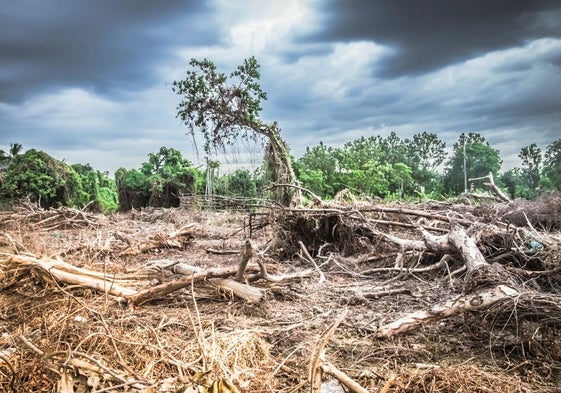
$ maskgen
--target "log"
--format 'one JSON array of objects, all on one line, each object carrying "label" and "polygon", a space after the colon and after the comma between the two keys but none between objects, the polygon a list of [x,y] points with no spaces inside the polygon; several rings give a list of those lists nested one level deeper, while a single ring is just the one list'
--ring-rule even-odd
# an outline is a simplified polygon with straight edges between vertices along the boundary
[{"label": "log", "polygon": [[448,240],[455,250],[459,253],[466,264],[469,273],[481,267],[488,265],[484,257],[473,240],[473,239],[468,236],[464,228],[457,223],[453,223],[452,228],[448,236]]},{"label": "log", "polygon": [[[397,334],[414,330],[424,324],[429,323],[467,311],[484,309],[499,301],[521,295],[518,291],[510,286],[502,284],[498,284],[490,287],[477,288],[476,284],[483,281],[479,276],[472,286],[465,286],[468,293],[434,306],[428,310],[422,310],[411,313],[393,322],[378,328],[376,335],[381,338],[387,338]],[[485,277],[487,273],[492,270],[475,243],[462,226],[456,223],[452,223],[452,227],[447,239],[450,247],[460,255],[467,267],[468,277],[478,274]],[[426,244],[442,244],[440,240]],[[497,277],[490,277],[490,282],[496,281]]]},{"label": "log", "polygon": [[484,309],[502,300],[511,298],[521,295],[518,291],[506,285],[498,285],[491,288],[485,288],[477,291],[469,295],[463,295],[456,298],[434,306],[428,310],[416,311],[388,324],[382,326],[377,329],[376,336],[380,338],[388,338],[400,333],[412,331],[423,325],[467,311],[471,311]]},{"label": "log", "polygon": [[[265,293],[261,289],[241,283],[235,280],[227,278],[210,278],[208,281],[213,285],[221,289],[232,292],[236,296],[245,300],[249,303],[257,303],[264,299]],[[203,272],[201,268],[196,267],[185,264],[179,264],[174,267],[175,272],[188,276]],[[252,270],[254,271],[260,267],[251,265],[252,266],[246,266],[244,270]]]},{"label": "log", "polygon": [[45,276],[49,278],[53,278],[63,283],[81,286],[94,289],[107,294],[120,297],[122,296],[126,297],[135,294],[137,290],[126,287],[120,284],[130,283],[130,280],[124,280],[116,279],[104,274],[86,269],[76,267],[64,261],[47,258],[37,258],[29,256],[17,255],[10,255],[6,261],[30,267],[36,267]]},{"label": "log", "polygon": [[[259,289],[222,277],[235,275],[238,270],[237,266],[205,270],[184,264],[179,264],[174,266],[174,271],[186,277],[143,290],[128,297],[129,301],[134,304],[139,305],[187,287],[195,283],[206,279],[212,284],[216,286],[230,291],[237,296],[242,298],[251,303],[257,303],[263,299],[264,293]],[[257,270],[258,266],[248,266],[247,269]]]}]

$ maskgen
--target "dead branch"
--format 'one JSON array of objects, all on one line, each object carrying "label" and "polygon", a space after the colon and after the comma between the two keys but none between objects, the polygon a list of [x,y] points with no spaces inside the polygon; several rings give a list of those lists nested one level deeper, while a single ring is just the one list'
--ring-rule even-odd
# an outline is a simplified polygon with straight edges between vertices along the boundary
[{"label": "dead branch", "polygon": [[322,283],[326,281],[326,279],[325,275],[321,269],[318,266],[315,261],[310,255],[303,243],[299,240],[299,246],[300,244],[302,255],[301,253],[301,258],[311,263],[319,274],[320,277],[317,283],[317,285],[321,285]]},{"label": "dead branch", "polygon": [[495,195],[503,202],[511,202],[511,199],[506,196],[496,185],[494,182],[493,176],[492,172],[488,172],[490,173],[486,176],[481,177],[477,178],[471,178],[467,181],[471,182],[488,179],[488,182],[484,182],[483,185],[485,186]]},{"label": "dead branch", "polygon": [[256,260],[256,262],[260,268],[260,272],[252,275],[247,278],[247,282],[253,282],[262,279],[269,282],[278,283],[312,276],[315,270],[313,269],[309,269],[291,274],[275,275],[268,273],[263,256],[259,256]]},{"label": "dead branch", "polygon": [[[159,298],[176,291],[187,287],[193,284],[206,279],[219,278],[233,276],[238,271],[237,267],[228,267],[224,268],[209,269],[205,271],[199,270],[200,271],[191,270],[191,274],[184,278],[176,280],[152,287],[126,297],[131,303],[139,305],[147,302],[156,298]],[[254,302],[261,300],[263,294],[259,293],[257,300],[254,292],[250,292],[247,296],[249,301],[250,300]],[[176,264],[175,271],[180,271],[187,268]],[[234,288],[230,285],[228,286],[234,293]],[[241,287],[236,286],[237,289]],[[256,265],[252,268],[255,269]],[[183,270],[185,272],[188,270]]]},{"label": "dead branch", "polygon": [[325,360],[324,360],[321,366],[322,371],[333,376],[340,382],[348,388],[355,393],[368,393],[368,390],[364,388],[359,384],[347,375],[347,374],[340,370],[331,363]]},{"label": "dead branch", "polygon": [[147,239],[139,241],[124,233],[119,231],[115,232],[114,236],[128,244],[127,248],[121,250],[118,254],[119,256],[128,255],[136,255],[147,252],[154,249],[163,248],[177,248],[181,249],[190,243],[191,243],[195,236],[193,229],[194,224],[188,224],[176,231],[165,234],[158,234]]},{"label": "dead branch", "polygon": [[[130,380],[122,376],[122,373],[113,370],[88,354],[71,350],[70,357],[67,352],[56,352],[47,354],[32,343],[31,341],[21,334],[16,336],[23,344],[45,360],[49,360],[50,359],[60,363],[60,365],[69,364],[74,368],[80,370],[86,370],[97,374],[106,379],[112,379],[138,389],[143,389],[153,383],[151,382],[135,380]],[[82,360],[73,356],[79,356],[87,360]],[[63,357],[59,362],[57,357]]]},{"label": "dead branch", "polygon": [[[229,278],[209,278],[208,281],[216,287],[232,293],[236,296],[245,300],[249,303],[258,303],[264,298],[265,294],[262,290],[239,282]],[[179,274],[190,276],[195,275],[193,274],[204,272],[203,269],[184,264],[179,264],[174,267],[174,271]],[[245,270],[255,271],[256,267],[252,265],[248,265]]]},{"label": "dead branch", "polygon": [[7,255],[7,263],[13,263],[30,268],[34,268],[47,280],[53,278],[63,283],[77,285],[93,289],[115,296],[129,296],[135,294],[136,290],[123,285],[135,283],[135,281],[130,279],[119,279],[97,272],[85,269],[75,267],[72,265],[63,261],[47,258],[37,258],[29,256],[17,255]]},{"label": "dead branch", "polygon": [[309,373],[308,379],[311,387],[311,393],[321,393],[321,366],[323,362],[325,347],[337,328],[347,315],[348,311],[346,308],[340,315],[322,335],[314,352],[313,352],[310,360]]},{"label": "dead branch", "polygon": [[243,280],[243,276],[248,262],[254,255],[254,252],[250,241],[246,240],[244,247],[241,251],[241,259],[235,279],[240,282]]},{"label": "dead branch", "polygon": [[365,270],[360,273],[364,275],[369,275],[377,273],[386,272],[391,272],[393,271],[398,272],[402,272],[406,271],[408,273],[423,273],[433,271],[447,266],[447,263],[452,259],[450,255],[445,254],[437,263],[423,268],[415,268],[393,267],[376,268]]},{"label": "dead branch", "polygon": [[424,311],[418,311],[407,315],[393,322],[378,328],[376,336],[380,338],[388,338],[400,333],[412,331],[425,324],[440,320],[466,311],[479,310],[485,309],[499,301],[520,296],[519,292],[508,286],[504,285],[498,285],[491,288],[485,288],[477,291],[469,295],[463,295],[440,304],[434,305],[431,309]]}]

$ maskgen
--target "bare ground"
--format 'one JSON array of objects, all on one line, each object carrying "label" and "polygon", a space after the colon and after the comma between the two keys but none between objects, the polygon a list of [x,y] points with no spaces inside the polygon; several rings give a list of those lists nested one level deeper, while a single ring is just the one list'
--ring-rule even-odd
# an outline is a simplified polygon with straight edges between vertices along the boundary
[{"label": "bare ground", "polygon": [[[380,338],[379,328],[415,311],[427,309],[465,292],[465,276],[460,259],[454,257],[440,268],[421,270],[435,265],[441,257],[429,251],[400,251],[380,238],[360,232],[337,232],[346,221],[339,216],[324,229],[326,213],[311,220],[316,226],[307,228],[314,213],[278,218],[265,215],[252,218],[283,223],[252,230],[252,246],[274,277],[312,270],[304,277],[275,282],[259,279],[249,284],[265,291],[265,299],[254,305],[203,281],[138,306],[82,285],[70,285],[48,277],[37,269],[14,264],[13,255],[60,259],[79,267],[131,280],[130,288],[143,289],[176,279],[173,269],[155,268],[177,261],[205,269],[238,266],[240,253],[249,235],[248,214],[161,209],[107,216],[71,211],[48,212],[30,209],[3,213],[0,219],[0,290],[0,389],[7,392],[158,392],[217,391],[294,392],[307,391],[342,392],[350,388],[340,385],[341,374],[368,392],[557,392],[561,383],[561,315],[548,315],[547,300],[559,294],[559,272],[549,276],[549,291],[542,281],[533,316],[516,315],[516,307],[498,313],[496,308],[458,313],[387,338]],[[188,225],[193,236],[180,247],[157,247],[135,254],[123,236],[142,243]],[[409,221],[398,212],[385,212],[374,227],[410,240]],[[479,236],[478,246],[488,260],[505,254],[504,249],[517,248],[505,236],[508,230],[489,238]],[[492,210],[477,217],[461,209],[456,218],[476,222],[493,221]],[[304,256],[293,239],[304,241],[317,266]],[[549,235],[550,248],[558,253],[557,235]],[[539,269],[557,269],[559,257],[550,262]],[[523,268],[540,261],[528,257]],[[319,372],[321,387],[313,386]],[[532,286],[532,278],[525,278],[525,285]],[[451,208],[445,214],[455,214]]]}]

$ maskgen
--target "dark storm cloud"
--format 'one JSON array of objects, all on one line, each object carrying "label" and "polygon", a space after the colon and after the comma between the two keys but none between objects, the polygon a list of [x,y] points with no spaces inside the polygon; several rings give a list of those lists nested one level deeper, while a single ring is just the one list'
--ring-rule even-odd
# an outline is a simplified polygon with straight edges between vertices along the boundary
[{"label": "dark storm cloud", "polygon": [[351,0],[347,1],[331,0],[324,8],[325,22],[322,29],[312,37],[325,41],[370,40],[392,48],[393,52],[378,69],[381,76],[390,77],[424,73],[472,58],[488,52],[524,44],[530,40],[546,37],[561,37],[561,3],[557,0],[421,0],[417,1],[405,0]]},{"label": "dark storm cloud", "polygon": [[191,44],[204,45],[215,41],[212,29],[204,29],[205,11],[198,1],[172,0],[161,1],[143,0],[105,0],[87,1],[65,0],[19,0],[15,1],[3,1],[0,7],[0,102],[17,103],[35,94],[71,86],[77,86],[100,93],[129,91],[143,88],[155,80],[153,68],[172,54],[172,50],[179,45]]}]

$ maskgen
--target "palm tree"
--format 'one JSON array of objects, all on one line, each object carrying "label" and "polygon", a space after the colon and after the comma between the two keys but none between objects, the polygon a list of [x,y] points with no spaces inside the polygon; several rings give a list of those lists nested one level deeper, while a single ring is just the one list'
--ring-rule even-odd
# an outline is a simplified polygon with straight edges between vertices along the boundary
[{"label": "palm tree", "polygon": [[10,161],[14,158],[20,153],[22,149],[22,145],[18,143],[12,143],[9,145],[11,146],[7,154],[4,150],[0,150],[0,164],[3,164],[8,165]]}]

